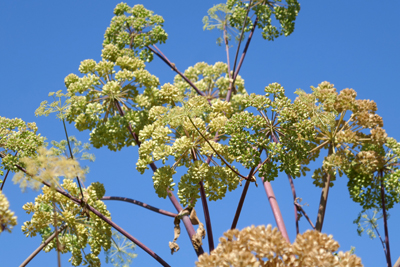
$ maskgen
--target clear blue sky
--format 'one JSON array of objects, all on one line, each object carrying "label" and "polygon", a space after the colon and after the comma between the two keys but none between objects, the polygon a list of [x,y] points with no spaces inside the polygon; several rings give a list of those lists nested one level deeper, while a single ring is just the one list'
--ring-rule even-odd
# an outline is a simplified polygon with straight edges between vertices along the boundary
[{"label": "clear blue sky", "polygon": [[[352,88],[356,90],[360,99],[370,99],[377,102],[379,115],[384,118],[384,127],[389,135],[400,141],[399,111],[400,23],[398,19],[399,1],[300,1],[301,7],[294,32],[289,38],[282,37],[273,42],[263,40],[258,29],[241,71],[248,92],[262,93],[265,86],[274,82],[282,83],[289,97],[295,99],[294,91],[298,88],[310,91],[309,86],[316,86],[325,80],[335,84],[336,89]],[[119,1],[34,1],[20,0],[16,1],[3,1],[0,5],[0,63],[1,82],[0,115],[9,118],[19,117],[28,122],[36,121],[40,132],[50,140],[63,140],[62,124],[54,116],[35,118],[34,112],[50,91],[64,90],[64,77],[70,73],[77,73],[80,62],[85,59],[100,60],[104,32],[113,15],[112,10]],[[210,64],[220,61],[226,61],[224,48],[216,46],[215,41],[219,34],[202,30],[202,19],[208,9],[219,2],[208,1],[168,1],[155,0],[138,2],[128,1],[129,5],[140,4],[164,17],[166,30],[169,36],[166,44],[159,46],[167,57],[182,71],[198,62],[204,61]],[[127,148],[117,153],[103,149],[93,150],[97,158],[96,162],[89,165],[91,170],[86,183],[97,181],[104,182],[107,191],[106,195],[130,197],[169,211],[176,212],[168,200],[158,199],[154,192],[150,171],[141,176],[136,170],[137,148]],[[171,257],[168,242],[173,240],[173,222],[171,218],[165,217],[131,204],[119,202],[107,202],[113,220],[161,256],[172,266],[194,266],[196,257],[184,228],[178,242],[181,247],[179,252]],[[333,235],[346,252],[353,245],[366,267],[386,266],[380,241],[358,236],[353,222],[361,208],[350,200],[346,185],[347,177],[338,178],[330,193],[323,232]],[[18,266],[41,242],[40,238],[25,238],[20,229],[21,224],[30,218],[22,209],[23,204],[33,201],[38,192],[21,193],[19,188],[8,180],[4,191],[18,217],[18,224],[12,234],[4,233],[0,236],[0,266]],[[239,229],[252,225],[275,224],[264,190],[251,184],[238,225]],[[230,227],[242,188],[238,189],[221,201],[209,203],[215,242]],[[292,241],[295,237],[292,198],[287,178],[283,175],[272,183]],[[315,222],[321,189],[314,188],[310,175],[295,180],[297,193],[309,206],[304,208]],[[400,204],[390,211],[389,230],[393,263],[400,255]],[[147,68],[160,78],[161,83],[172,82],[175,72],[156,58]],[[54,251],[48,254],[41,252],[28,266],[56,266],[56,255]],[[159,266],[156,262],[141,249],[137,249],[138,256],[133,266]],[[69,124],[68,132],[86,142],[89,137],[88,132],[79,133]],[[69,266],[69,255],[62,255],[63,266]],[[308,229],[308,223],[303,219],[300,223],[302,232]],[[197,208],[200,220],[204,222],[200,202]],[[380,221],[380,233],[384,234],[383,225]],[[207,238],[203,248],[208,252]]]}]

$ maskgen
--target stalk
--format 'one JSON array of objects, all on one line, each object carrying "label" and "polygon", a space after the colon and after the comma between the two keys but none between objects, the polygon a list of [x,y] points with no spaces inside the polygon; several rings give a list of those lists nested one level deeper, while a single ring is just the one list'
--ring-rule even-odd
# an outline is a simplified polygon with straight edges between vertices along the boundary
[{"label": "stalk", "polygon": [[[297,196],[296,191],[294,185],[293,179],[292,179],[291,175],[287,174],[288,179],[290,184],[293,197],[294,203],[295,225],[296,223],[296,234],[299,234],[298,211],[299,211],[297,205],[296,206]],[[276,143],[280,143],[278,139],[272,131],[272,137],[274,142]]]},{"label": "stalk", "polygon": [[[322,228],[324,220],[326,209],[329,191],[329,187],[331,178],[331,176],[329,173],[325,173],[324,177],[324,181],[325,183],[321,193],[320,203],[318,213],[316,225],[316,230],[320,232],[322,231]],[[331,143],[329,146],[328,156],[329,156],[333,153],[333,149]]]},{"label": "stalk", "polygon": [[239,202],[234,218],[233,223],[232,221],[231,229],[235,229],[237,225],[237,224],[241,211],[244,201],[245,198],[249,187],[250,181],[251,180],[247,180],[243,189],[241,197],[239,201]]},{"label": "stalk", "polygon": [[269,181],[265,180],[264,182],[264,178],[261,178],[263,182],[264,187],[274,215],[277,226],[282,235],[286,240],[289,244],[291,242],[290,241],[284,222],[283,218],[281,213],[275,196],[271,185]]},{"label": "stalk", "polygon": [[385,193],[383,181],[383,171],[380,171],[380,175],[381,191],[381,195],[383,214],[384,223],[385,237],[386,257],[387,261],[387,265],[388,267],[392,267],[390,251],[389,238],[388,228],[387,217],[385,206]]},{"label": "stalk", "polygon": [[175,217],[179,215],[168,211],[162,210],[155,207],[147,204],[130,198],[114,196],[105,196],[100,200],[113,200],[122,201],[134,204],[158,213],[163,215],[175,218]]}]

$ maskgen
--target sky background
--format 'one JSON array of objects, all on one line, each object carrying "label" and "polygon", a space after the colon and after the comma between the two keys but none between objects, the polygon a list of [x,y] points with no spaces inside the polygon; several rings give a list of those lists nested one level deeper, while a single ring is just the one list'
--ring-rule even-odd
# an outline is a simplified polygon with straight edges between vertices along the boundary
[{"label": "sky background", "polygon": [[[240,74],[244,79],[247,92],[262,94],[265,86],[274,82],[282,84],[293,101],[298,88],[311,92],[310,87],[325,81],[333,83],[337,89],[352,88],[358,92],[358,99],[371,99],[377,103],[379,115],[383,117],[385,129],[390,136],[400,141],[399,111],[400,23],[398,19],[399,1],[339,1],[300,1],[301,10],[297,19],[294,33],[287,38],[281,37],[273,42],[263,40],[257,28]],[[80,62],[86,59],[100,60],[103,35],[113,15],[113,9],[119,1],[0,1],[0,74],[1,78],[0,95],[0,116],[11,118],[21,118],[27,122],[36,122],[40,133],[50,141],[64,139],[62,123],[53,116],[36,118],[34,112],[42,100],[52,100],[46,96],[51,91],[65,90],[64,77],[71,73],[77,73]],[[214,63],[220,61],[226,62],[225,48],[215,45],[219,32],[203,31],[202,18],[207,14],[207,10],[220,2],[208,1],[155,1],[128,1],[129,5],[141,4],[165,18],[165,29],[169,36],[167,42],[159,47],[168,58],[182,71],[198,62]],[[136,170],[137,148],[129,147],[115,153],[104,148],[91,150],[96,156],[96,162],[88,164],[91,170],[87,178],[86,184],[97,181],[104,183],[107,195],[129,197],[169,211],[176,212],[168,199],[159,199],[154,191],[150,171],[141,176]],[[184,227],[178,240],[181,250],[172,256],[167,243],[173,239],[173,219],[125,202],[106,202],[114,221],[162,257],[172,266],[194,266],[196,257]],[[349,198],[346,176],[338,179],[330,191],[323,232],[333,235],[341,246],[340,250],[348,251],[352,245],[365,266],[385,266],[386,262],[380,241],[358,236],[353,221],[362,209]],[[10,177],[3,190],[18,218],[18,223],[12,234],[4,233],[0,236],[0,266],[18,266],[41,242],[40,237],[26,238],[20,230],[21,225],[31,217],[22,210],[22,204],[33,201],[38,192],[30,190],[24,193],[12,183]],[[251,184],[238,224],[239,229],[252,225],[271,224],[275,227],[275,221],[260,181],[258,188]],[[242,191],[241,187],[230,193],[221,201],[209,203],[215,243],[230,226]],[[295,229],[292,196],[286,176],[282,174],[272,183],[291,241],[295,240]],[[310,172],[307,176],[295,180],[297,195],[310,205],[304,208],[315,223],[320,195],[320,189],[313,186]],[[389,228],[392,262],[396,261],[400,255],[400,204],[390,210]],[[160,78],[161,84],[173,81],[175,73],[158,58],[148,65],[148,71]],[[27,266],[56,266],[56,252],[46,253],[42,252]],[[133,266],[159,266],[157,262],[139,248]],[[68,125],[68,132],[85,143],[89,137],[89,132],[77,132],[72,125]],[[301,233],[310,228],[304,217],[300,222]],[[63,254],[61,266],[72,266],[68,261],[70,254]],[[196,211],[203,223],[201,202],[197,202]],[[208,252],[207,237],[202,248]],[[236,50],[236,44],[232,43],[231,56]],[[384,235],[383,225],[380,221],[380,233]]]}]

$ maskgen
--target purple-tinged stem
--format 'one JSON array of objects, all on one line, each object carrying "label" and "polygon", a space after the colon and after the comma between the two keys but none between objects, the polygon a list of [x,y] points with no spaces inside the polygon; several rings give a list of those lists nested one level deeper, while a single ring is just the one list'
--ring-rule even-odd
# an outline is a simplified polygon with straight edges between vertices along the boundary
[{"label": "purple-tinged stem", "polygon": [[168,211],[162,210],[147,204],[130,198],[114,196],[105,196],[100,200],[113,200],[122,201],[138,205],[145,208],[158,213],[161,214],[171,217],[175,217],[179,215]]},{"label": "purple-tinged stem", "polygon": [[[296,234],[299,234],[299,225],[298,220],[299,222],[298,215],[298,208],[296,204],[297,198],[296,192],[293,180],[291,176],[292,175],[287,174],[288,179],[290,184],[293,197],[294,203],[295,224],[296,226]],[[273,132],[272,133],[272,138],[274,142],[278,144],[280,142]]]},{"label": "purple-tinged stem", "polygon": [[243,189],[235,215],[231,226],[231,229],[235,229],[237,225],[238,220],[241,212],[246,195],[249,187],[250,181],[251,180],[247,180]]},{"label": "purple-tinged stem", "polygon": [[[250,184],[251,178],[254,174],[256,167],[253,167],[250,171],[248,176],[247,177],[246,182],[239,201],[238,205],[231,227],[231,229],[235,229],[237,225],[238,220],[240,215],[245,198]],[[262,151],[261,149],[260,151]]]},{"label": "purple-tinged stem", "polygon": [[[190,240],[192,240],[192,238],[196,233],[194,229],[193,225],[187,215],[182,216],[182,220],[188,233]],[[183,209],[180,205],[173,192],[167,189],[168,196],[170,200],[176,209],[178,213],[182,211]],[[138,138],[136,134],[133,130],[130,124],[128,124],[128,129],[138,146],[140,147],[141,143]],[[116,99],[115,104],[121,116],[124,116],[124,112],[121,107],[118,101]],[[196,255],[199,256],[205,252],[201,246],[196,250],[195,248]],[[149,164],[153,171],[154,172],[158,169],[154,162],[153,162]]]},{"label": "purple-tinged stem", "polygon": [[61,232],[68,226],[64,225],[63,225],[45,240],[44,243],[40,244],[40,245],[31,255],[26,258],[24,262],[19,266],[21,267],[25,267],[40,251],[46,246]]},{"label": "purple-tinged stem", "polygon": [[240,60],[237,69],[235,73],[234,72],[233,84],[233,86],[236,79],[242,65],[247,52],[249,46],[253,35],[257,24],[258,22],[258,18],[257,16],[254,22],[253,27],[251,31],[247,40],[246,45],[244,49]]},{"label": "purple-tinged stem", "polygon": [[[242,29],[239,40],[238,46],[235,57],[233,68],[233,74],[235,73],[237,61],[240,48],[241,43],[243,38],[245,26],[246,26],[248,16],[251,6],[251,1],[250,1],[244,21],[243,26],[242,24]],[[232,77],[235,78],[235,77],[236,76]],[[234,85],[234,82],[233,83]]]},{"label": "purple-tinged stem", "polygon": [[[294,185],[293,180],[291,176],[292,175],[287,174],[287,175],[291,188],[294,202],[296,202],[297,197],[296,195],[296,191]],[[299,234],[299,225],[298,212],[298,208],[296,204],[294,206],[295,219],[296,229],[296,234]],[[307,218],[308,220],[308,217]]]},{"label": "purple-tinged stem", "polygon": [[[203,212],[205,217],[207,233],[208,240],[209,246],[209,252],[211,253],[212,250],[214,250],[214,245],[212,232],[210,215],[209,214],[208,205],[205,193],[203,181],[199,182],[200,187],[199,189],[203,208]],[[192,148],[191,152],[193,159],[193,161],[197,161],[198,159],[194,150]],[[206,163],[210,165],[211,160],[210,156]]]},{"label": "purple-tinged stem", "polygon": [[[0,191],[2,191],[7,178],[10,171],[11,170],[7,170],[6,174],[1,186]],[[16,157],[18,153],[18,150],[15,154]]]},{"label": "purple-tinged stem", "polygon": [[290,241],[284,222],[283,218],[281,213],[275,196],[271,185],[269,181],[265,180],[264,182],[264,178],[261,178],[263,182],[264,187],[274,215],[277,226],[282,235],[286,240],[289,244],[291,242]]},{"label": "purple-tinged stem", "polygon": [[315,227],[311,220],[310,219],[307,214],[304,210],[299,203],[296,202],[296,199],[295,201],[295,205],[300,212],[304,215],[314,230],[315,228]]},{"label": "purple-tinged stem", "polygon": [[205,221],[206,225],[208,242],[209,246],[209,252],[213,251],[215,247],[214,246],[213,235],[212,231],[211,220],[209,212],[208,205],[205,193],[203,181],[200,181],[199,186],[200,184],[200,194],[203,208],[203,212],[205,217]]},{"label": "purple-tinged stem", "polygon": [[392,267],[390,251],[389,238],[388,228],[387,217],[385,206],[385,193],[383,181],[383,171],[380,171],[381,194],[382,206],[384,223],[385,237],[386,256],[387,260],[387,265],[388,267]]},{"label": "purple-tinged stem", "polygon": [[[163,55],[161,51],[154,45],[153,45],[158,51],[149,46],[146,47],[149,49],[155,54],[163,61],[173,70],[177,73],[201,96],[205,96],[205,94],[198,89],[185,75],[178,70],[174,63],[171,63],[165,55]],[[161,52],[158,52],[159,51]]]},{"label": "purple-tinged stem", "polygon": [[[230,64],[230,63],[229,46],[228,41],[226,26],[226,24],[224,24],[223,36],[224,36],[225,47],[227,59],[228,75],[229,78],[231,79]],[[239,44],[240,46],[240,43]]]},{"label": "purple-tinged stem", "polygon": [[[331,176],[329,172],[326,172],[323,177],[324,179],[324,188],[323,188],[321,193],[320,202],[317,219],[316,226],[316,230],[320,232],[322,231],[322,228],[324,220],[327,204],[328,197],[330,185]],[[333,153],[333,149],[331,144],[329,145],[328,156],[329,156]]]}]

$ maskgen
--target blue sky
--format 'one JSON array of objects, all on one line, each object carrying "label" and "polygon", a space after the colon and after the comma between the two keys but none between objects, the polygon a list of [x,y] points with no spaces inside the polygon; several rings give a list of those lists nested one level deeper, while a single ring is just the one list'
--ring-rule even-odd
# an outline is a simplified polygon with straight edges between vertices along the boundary
[{"label": "blue sky", "polygon": [[[300,1],[301,7],[294,33],[287,38],[281,37],[273,42],[264,41],[257,29],[240,74],[244,78],[247,91],[262,94],[265,86],[274,82],[282,84],[291,100],[295,98],[294,91],[299,88],[310,92],[310,85],[316,86],[323,81],[330,81],[339,91],[345,88],[352,88],[357,91],[359,99],[372,99],[378,104],[378,114],[384,118],[384,127],[390,136],[400,141],[400,128],[398,120],[400,90],[398,81],[400,66],[400,24],[398,20],[399,1],[368,2],[359,0],[349,1]],[[28,122],[36,121],[41,134],[51,140],[63,140],[62,123],[53,116],[35,118],[34,111],[51,91],[64,90],[64,77],[70,73],[77,73],[80,62],[85,59],[100,60],[104,32],[113,15],[112,10],[119,1],[3,1],[0,6],[0,57],[2,63],[0,67],[1,82],[0,115],[9,118],[19,117]],[[141,4],[165,18],[165,29],[169,36],[166,44],[158,46],[181,71],[202,61],[212,64],[218,61],[226,61],[224,48],[216,45],[215,41],[219,33],[202,30],[202,19],[208,9],[219,2],[208,1],[168,1],[155,0],[138,2],[129,1],[128,5]],[[169,211],[176,212],[169,200],[159,199],[154,192],[150,171],[141,176],[135,169],[138,149],[130,147],[116,153],[103,148],[91,151],[96,154],[96,162],[89,165],[91,169],[86,183],[97,181],[104,183],[107,195],[129,197]],[[173,222],[171,218],[165,217],[131,204],[119,202],[107,202],[113,220],[161,256],[172,266],[194,266],[196,257],[185,231],[178,240],[181,250],[171,257],[168,244],[173,238]],[[380,241],[358,236],[353,222],[361,208],[350,200],[346,185],[347,177],[339,178],[330,192],[323,232],[333,235],[346,252],[353,245],[366,266],[382,266],[386,264]],[[4,191],[18,217],[18,224],[12,234],[3,233],[0,238],[0,250],[1,266],[18,266],[40,243],[40,238],[25,238],[20,229],[21,224],[30,218],[20,207],[27,202],[31,202],[38,193],[30,191],[23,193],[9,180],[5,186]],[[251,184],[238,225],[239,229],[252,225],[275,224],[265,193],[261,186],[257,188]],[[221,201],[209,203],[215,242],[230,227],[242,188],[238,188]],[[285,220],[289,235],[293,242],[295,236],[292,200],[289,184],[285,175],[281,175],[272,184]],[[311,174],[295,180],[297,195],[310,205],[304,208],[314,222],[317,214],[320,191],[312,185]],[[395,225],[400,225],[400,204],[390,211],[389,229],[393,264],[400,255],[400,229]],[[161,84],[171,82],[176,74],[160,60],[156,59],[148,65],[149,71],[160,78]],[[56,255],[54,251],[48,254],[41,252],[28,266],[56,265]],[[141,249],[137,249],[138,256],[134,261],[134,266],[158,266],[156,262]],[[81,141],[88,141],[89,132],[77,132],[72,125],[68,125],[69,134],[77,136]],[[62,255],[63,266],[71,266],[68,262],[69,255]],[[301,231],[308,229],[308,223],[304,219],[300,223]],[[197,209],[201,222],[204,221],[200,202]],[[209,251],[205,238],[204,250]],[[379,230],[383,234],[383,223]]]}]

